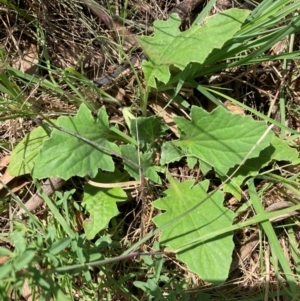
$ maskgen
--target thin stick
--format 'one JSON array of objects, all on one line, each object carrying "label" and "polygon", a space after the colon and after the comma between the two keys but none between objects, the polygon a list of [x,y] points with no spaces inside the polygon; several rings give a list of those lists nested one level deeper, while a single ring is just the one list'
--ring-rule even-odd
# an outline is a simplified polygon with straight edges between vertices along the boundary
[{"label": "thin stick", "polygon": [[[139,200],[141,201],[141,227],[140,225],[141,230],[140,234],[140,238],[143,238],[144,236],[144,200],[145,192],[144,194],[145,183],[145,179],[142,173],[142,171],[140,168],[139,172],[140,180],[141,182]],[[135,119],[136,132],[137,140],[138,146],[137,144],[138,158],[138,163],[140,167],[141,165],[140,153],[139,138],[137,122],[137,119]]]},{"label": "thin stick", "polygon": [[103,188],[115,188],[130,189],[135,188],[141,185],[141,181],[131,181],[112,183],[105,183],[95,182],[91,180],[88,179],[88,177],[85,177],[85,179],[89,185],[96,187]]}]

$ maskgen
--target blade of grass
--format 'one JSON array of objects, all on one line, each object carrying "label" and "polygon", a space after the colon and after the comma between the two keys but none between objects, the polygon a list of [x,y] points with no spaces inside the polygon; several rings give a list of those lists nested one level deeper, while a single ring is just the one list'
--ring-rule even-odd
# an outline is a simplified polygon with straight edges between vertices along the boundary
[{"label": "blade of grass", "polygon": [[7,65],[6,69],[9,73],[19,79],[22,79],[26,81],[24,82],[30,82],[34,84],[40,84],[42,88],[50,89],[50,90],[55,92],[60,95],[64,95],[65,93],[65,91],[57,86],[53,84],[53,83],[46,79],[41,80],[41,78],[30,75],[22,72],[12,67],[8,66]]},{"label": "blade of grass", "polygon": [[[208,240],[212,239],[216,239],[217,237],[229,232],[239,229],[241,229],[248,226],[266,221],[270,219],[289,212],[300,209],[300,203],[299,205],[291,207],[281,210],[273,212],[264,212],[259,214],[245,222],[239,223],[226,228],[208,234],[183,246],[176,251],[178,252],[189,246],[193,244],[203,243]],[[159,233],[162,229],[169,225],[172,221],[148,234],[138,242],[136,243],[122,254],[119,256],[93,262],[89,262],[81,264],[77,264],[58,268],[55,269],[56,272],[65,272],[69,270],[79,269],[88,266],[100,266],[116,262],[122,260],[133,258],[137,256],[144,255],[148,255],[146,254],[137,252],[131,253],[136,249],[142,244],[152,237]],[[160,255],[165,254],[162,252],[158,252],[154,255]]]},{"label": "blade of grass", "polygon": [[219,96],[228,100],[246,110],[250,112],[256,116],[261,118],[261,119],[274,125],[280,128],[282,129],[280,130],[285,130],[290,133],[297,134],[299,134],[299,132],[288,127],[273,119],[268,117],[254,109],[220,92],[209,87],[201,86],[203,87],[208,91],[209,91]]},{"label": "blade of grass", "polygon": [[262,14],[261,13],[266,11],[271,6],[273,2],[273,0],[267,0],[263,1],[257,5],[253,11],[252,11],[251,15],[251,19],[257,18],[257,17]]},{"label": "blade of grass", "polygon": [[62,227],[66,233],[67,233],[70,238],[75,238],[76,234],[67,223],[65,219],[60,213],[56,206],[55,205],[51,200],[45,193],[41,188],[41,186],[37,180],[35,179],[34,178],[34,183],[39,193],[44,200],[47,205],[52,213],[54,217]]},{"label": "blade of grass", "polygon": [[282,24],[282,20],[283,20],[292,13],[298,8],[298,3],[288,0],[284,0],[278,1],[270,0],[272,1],[264,1],[255,9],[251,13],[248,18],[249,22],[245,24],[241,30],[240,34],[249,34],[258,33],[265,30],[265,29],[270,28],[274,25]]},{"label": "blade of grass", "polygon": [[300,17],[297,17],[287,26],[275,33],[272,39],[268,39],[268,43],[266,43],[258,49],[254,51],[250,54],[235,63],[232,64],[232,67],[239,66],[243,64],[247,64],[249,60],[253,58],[258,57],[267,50],[273,45],[284,38],[284,37],[289,35],[295,32],[297,28],[300,29]]},{"label": "blade of grass", "polygon": [[193,23],[194,24],[192,25],[197,24],[201,23],[215,4],[218,1],[216,0],[210,0],[206,5],[199,15],[197,17]]},{"label": "blade of grass", "polygon": [[11,2],[11,1],[4,0],[0,0],[0,4],[1,3],[17,12],[18,13],[22,16],[30,23],[36,23],[36,19],[35,19],[32,17],[25,11],[19,8],[12,3]]},{"label": "blade of grass", "polygon": [[[300,199],[300,192],[298,188],[299,183],[298,182],[275,174],[266,175],[262,174],[264,175],[258,175],[256,178],[262,179],[275,182],[278,182],[282,184],[286,187],[286,189],[291,191],[293,193]],[[299,176],[300,175],[295,175],[296,180]]]},{"label": "blade of grass", "polygon": [[216,238],[224,234],[240,229],[247,227],[251,225],[265,221],[279,216],[283,214],[298,210],[300,209],[300,204],[285,209],[272,212],[266,212],[262,214],[258,214],[252,218],[244,222],[238,223],[231,226],[205,235],[200,238],[197,239],[192,241],[178,249],[177,252],[185,249],[194,244],[204,243],[205,241]]},{"label": "blade of grass", "polygon": [[[290,294],[292,297],[297,295],[298,290],[297,288],[296,281],[291,270],[288,262],[279,243],[271,222],[268,220],[260,222],[260,224],[268,238],[269,243],[271,248],[272,254],[275,255],[279,262],[285,276],[288,284],[290,288]],[[257,193],[256,188],[254,184],[254,179],[250,179],[248,183],[250,198],[252,202],[254,208],[257,214],[264,215],[265,211],[262,205],[262,202]]]},{"label": "blade of grass", "polygon": [[203,86],[198,84],[194,81],[192,81],[191,84],[202,94],[210,100],[217,106],[221,106],[225,108],[227,110],[226,106],[218,99]]},{"label": "blade of grass", "polygon": [[39,230],[41,233],[45,234],[45,233],[42,226],[41,222],[27,209],[23,203],[19,198],[5,183],[0,180],[1,185],[7,190],[12,197],[13,199],[18,205],[21,208],[25,211],[27,215],[34,224]]},{"label": "blade of grass", "polygon": [[[42,45],[42,56],[45,60],[46,65],[48,73],[52,83],[55,87],[57,87],[59,86],[54,78],[51,66],[51,61],[47,46],[46,37],[47,33],[45,34],[44,35],[43,29],[38,26],[37,27],[37,41],[39,45]],[[48,18],[44,17],[46,21],[46,19]]]},{"label": "blade of grass", "polygon": [[[299,279],[295,281],[300,281],[300,270],[299,263],[300,265],[300,260],[298,252],[299,247],[296,236],[295,235],[294,228],[293,226],[289,226],[287,231],[289,240],[290,250],[291,256],[294,262],[295,270],[295,277],[297,277]],[[299,226],[299,221],[298,223],[298,228]]]}]

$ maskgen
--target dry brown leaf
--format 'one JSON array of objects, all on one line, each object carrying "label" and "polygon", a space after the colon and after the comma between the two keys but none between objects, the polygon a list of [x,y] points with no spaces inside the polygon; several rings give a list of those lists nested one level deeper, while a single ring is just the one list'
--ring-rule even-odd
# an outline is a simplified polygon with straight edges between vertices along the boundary
[{"label": "dry brown leaf", "polygon": [[[10,175],[8,173],[8,175],[6,178],[7,183],[5,183],[5,181],[1,179],[9,188],[13,193],[15,193],[22,189],[25,186],[31,182],[25,179],[27,178],[21,177],[13,177],[10,179],[9,180]],[[0,185],[0,198],[3,198],[9,195],[10,193],[1,183]]]},{"label": "dry brown leaf", "polygon": [[78,211],[75,211],[76,224],[76,228],[77,232],[81,233],[81,232],[83,228],[84,218],[85,220],[84,214],[80,211],[76,210]]},{"label": "dry brown leaf", "polygon": [[0,171],[4,168],[8,166],[10,159],[10,155],[7,155],[1,158],[0,159]]},{"label": "dry brown leaf", "polygon": [[[5,170],[3,174],[1,174],[1,181],[5,184],[7,184],[15,178],[8,173],[8,169],[6,169],[5,168],[8,166],[10,159],[10,155],[8,155],[3,157],[0,160],[0,170],[2,171],[4,169],[5,169]],[[2,188],[3,190],[3,185],[4,184],[0,183],[0,192]]]},{"label": "dry brown leaf", "polygon": [[[37,288],[36,286],[35,289],[35,293],[33,298],[33,291],[30,285],[29,281],[30,280],[26,278],[24,281],[22,289],[22,295],[24,299],[28,301],[37,300],[39,299],[40,293]],[[48,300],[53,300],[52,298]]]},{"label": "dry brown leaf", "polygon": [[10,155],[9,155],[2,157],[0,160],[0,168],[1,172],[4,168],[6,168],[4,172],[0,177],[1,181],[0,186],[0,198],[2,198],[9,194],[9,192],[7,191],[2,183],[6,184],[13,192],[17,192],[18,191],[23,187],[28,184],[28,181],[24,181],[24,177],[23,179],[15,177],[10,175],[7,168],[6,167],[8,166],[10,159]]},{"label": "dry brown leaf", "polygon": [[[290,207],[295,205],[292,202],[288,201],[282,201],[271,204],[268,208],[266,208],[267,213],[268,212],[274,211]],[[277,222],[292,216],[298,215],[299,213],[298,211],[295,211],[280,215],[269,220],[272,222]]]},{"label": "dry brown leaf", "polygon": [[285,38],[278,42],[274,45],[272,47],[270,50],[271,54],[276,55],[278,55],[284,52],[287,47],[288,41],[287,37],[285,37]]},{"label": "dry brown leaf", "polygon": [[[56,190],[60,189],[65,182],[64,180],[58,177],[53,177],[49,179],[48,179],[43,183],[41,187],[44,192],[47,196],[51,196]],[[37,193],[36,193],[26,202],[25,206],[27,210],[32,211],[36,209],[44,203],[44,201],[42,197]],[[22,217],[22,216],[25,212],[26,211],[22,208],[18,211],[17,215],[18,217]]]},{"label": "dry brown leaf", "polygon": [[32,75],[34,74],[38,74],[39,55],[37,49],[36,45],[32,44],[29,44],[28,48],[24,51],[22,56],[18,58],[13,61],[12,66],[16,69],[20,70],[25,73]]},{"label": "dry brown leaf", "polygon": [[[165,107],[168,102],[168,98],[165,96],[160,95],[160,96],[166,98],[164,99],[160,99],[162,98],[158,97],[155,99],[150,99],[149,103],[148,103],[151,108],[153,109],[157,116],[159,116],[163,118],[164,122],[168,125],[170,129],[176,136],[176,137],[180,137],[176,126],[174,120],[173,122],[173,117],[180,116],[176,112],[173,107],[175,106],[176,108],[176,103],[172,103],[172,106],[167,106],[165,109]],[[191,118],[189,116],[183,110],[178,107],[176,109],[180,110],[181,113],[189,119]]]},{"label": "dry brown leaf", "polygon": [[10,258],[9,256],[0,256],[0,265],[1,265],[8,261]]},{"label": "dry brown leaf", "polygon": [[126,93],[124,89],[120,87],[114,87],[110,89],[106,92],[120,103],[124,103],[125,99]]},{"label": "dry brown leaf", "polygon": [[239,106],[229,101],[226,101],[224,104],[230,112],[235,114],[239,114],[243,116],[245,116],[245,113],[243,109]]},{"label": "dry brown leaf", "polygon": [[156,112],[158,116],[162,117],[164,121],[169,127],[172,132],[178,137],[179,137],[179,134],[176,126],[175,123],[172,118],[177,115],[169,108],[169,107],[164,110],[163,109],[162,104],[158,102],[153,103],[149,104],[152,109]]},{"label": "dry brown leaf", "polygon": [[241,247],[238,251],[235,251],[234,257],[232,262],[230,270],[231,272],[234,270],[246,260],[251,254],[251,253],[258,244],[259,242],[259,237],[258,232],[256,232],[251,235],[251,236]]},{"label": "dry brown leaf", "polygon": [[[5,174],[2,174],[1,178],[1,182],[4,182],[2,183],[7,184],[12,181],[15,177],[10,175],[8,172],[8,169],[6,169],[4,173]],[[0,190],[2,190],[4,186],[2,185],[4,184],[0,183]]]}]

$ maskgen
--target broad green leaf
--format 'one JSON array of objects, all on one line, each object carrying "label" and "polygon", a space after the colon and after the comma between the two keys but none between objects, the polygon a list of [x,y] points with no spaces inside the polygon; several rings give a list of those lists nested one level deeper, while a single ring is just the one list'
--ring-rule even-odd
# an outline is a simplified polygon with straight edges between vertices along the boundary
[{"label": "broad green leaf", "polygon": [[257,158],[253,158],[248,160],[239,168],[237,172],[234,171],[239,167],[237,165],[229,170],[228,175],[229,176],[234,172],[236,173],[229,179],[225,176],[219,176],[223,182],[227,180],[223,187],[224,191],[233,194],[239,201],[241,198],[241,190],[240,188],[245,179],[249,176],[253,175],[253,176],[258,174],[259,170],[270,162],[272,155],[275,151],[275,148],[271,145],[265,149],[261,152]]},{"label": "broad green leaf", "polygon": [[[64,132],[54,129],[50,138],[46,140],[36,160],[33,175],[36,178],[44,178],[53,176],[57,176],[66,179],[76,175],[82,177],[88,175],[92,178],[96,176],[99,168],[106,171],[114,171],[114,163],[110,153],[88,143],[78,138]],[[108,140],[114,140],[116,135],[110,130],[107,113],[103,106],[99,111],[96,121],[87,107],[83,103],[80,107],[75,117],[62,117],[58,118],[57,122],[59,126],[90,140],[116,153],[121,153],[116,145]]]},{"label": "broad green leaf", "polygon": [[136,180],[140,180],[139,168],[136,165],[140,165],[141,165],[142,169],[143,176],[148,178],[152,181],[156,183],[161,184],[161,180],[157,172],[161,171],[161,167],[153,165],[153,156],[152,152],[142,153],[138,153],[137,148],[132,145],[122,145],[120,148],[123,156],[129,159],[135,163],[137,164],[134,165],[129,162],[124,160],[124,166],[125,170],[129,173],[131,177],[135,178]]},{"label": "broad green leaf", "polygon": [[38,276],[40,277],[36,277],[37,281],[37,284],[42,288],[45,290],[50,290],[51,286],[50,282],[49,284],[49,279],[45,278],[40,274]]},{"label": "broad green leaf", "polygon": [[[209,113],[201,108],[193,106],[191,110],[191,122],[182,117],[173,117],[180,131],[180,139],[172,142],[175,146],[179,146],[186,154],[195,156],[214,167],[219,174],[226,175],[230,168],[240,164],[253,147],[267,130],[267,125],[263,122],[254,121],[250,116],[245,117],[237,114],[233,114],[226,110],[220,107]],[[274,134],[270,131],[250,154],[249,158],[257,157],[262,150],[269,146]]]},{"label": "broad green leaf", "polygon": [[13,264],[12,266],[11,262],[6,262],[8,263],[1,264],[0,267],[0,279],[3,279],[7,277],[7,275],[13,271]]},{"label": "broad green leaf", "polygon": [[13,254],[9,249],[2,247],[0,247],[0,256],[10,256],[10,258]]},{"label": "broad green leaf", "polygon": [[[241,198],[241,191],[240,187],[246,178],[250,176],[254,176],[259,173],[260,169],[268,165],[272,160],[279,161],[283,161],[292,162],[296,161],[298,157],[298,153],[296,149],[290,147],[287,142],[274,136],[271,142],[270,146],[263,150],[261,152],[257,158],[253,158],[246,161],[226,184],[224,184],[224,191],[233,194],[239,201]],[[232,174],[237,167],[237,166],[229,170],[228,175]],[[220,177],[224,182],[227,177],[221,176]]]},{"label": "broad green leaf", "polygon": [[[191,241],[206,234],[231,225],[235,214],[223,206],[223,193],[218,191],[213,194],[208,195],[207,192],[209,181],[204,181],[194,186],[194,181],[190,180],[182,183],[172,180],[171,184],[169,189],[165,191],[166,197],[157,200],[152,203],[155,208],[167,211],[153,218],[155,225],[159,227],[176,218],[204,200],[206,200],[201,205],[163,230],[160,238],[160,242],[168,247],[167,249],[174,251],[185,245]],[[217,284],[225,281],[228,276],[231,260],[232,253],[234,246],[232,238],[232,232],[206,242],[203,244],[196,244],[180,252],[176,255],[178,259],[184,262],[192,272],[196,273],[202,279],[211,283]]]},{"label": "broad green leaf", "polygon": [[36,255],[36,252],[32,250],[26,250],[25,252],[20,255],[17,259],[13,261],[13,265],[16,270],[19,270],[27,268],[28,265],[33,259]]},{"label": "broad green leaf", "polygon": [[163,122],[163,118],[156,116],[151,116],[149,117],[140,117],[136,119],[131,121],[131,133],[142,146],[151,145],[155,142],[156,139],[165,135],[165,131],[169,129],[168,128]]},{"label": "broad green leaf", "polygon": [[170,163],[173,162],[178,161],[185,155],[179,148],[174,146],[171,142],[166,142],[162,145],[161,152],[161,156],[160,163],[161,165],[165,165]]},{"label": "broad green leaf", "polygon": [[273,159],[271,160],[282,161],[287,161],[292,163],[293,164],[295,163],[298,158],[298,153],[296,149],[289,146],[287,142],[286,141],[275,136],[272,141],[271,145],[275,148],[275,151],[271,158]]},{"label": "broad green leaf", "polygon": [[200,169],[202,174],[206,175],[208,172],[212,170],[212,166],[204,161],[200,161],[199,164]]},{"label": "broad green leaf", "polygon": [[[90,214],[90,218],[83,224],[87,239],[92,239],[102,230],[106,228],[108,224],[111,219],[119,214],[119,212],[116,203],[125,201],[128,198],[126,193],[120,188],[102,189],[86,184],[84,190],[83,205]],[[100,171],[97,177],[92,181],[108,183],[120,182],[124,181],[124,174],[117,172],[110,174],[105,174]]]},{"label": "broad green leaf", "polygon": [[188,157],[187,158],[187,163],[189,168],[192,169],[194,168],[198,161],[198,159],[196,157],[190,156]]},{"label": "broad green leaf", "polygon": [[[21,254],[25,252],[27,248],[26,233],[28,230],[24,224],[24,227],[18,223],[17,222],[15,226],[14,224],[14,228],[18,230],[16,230],[11,232],[9,236],[9,238],[13,241],[15,250],[19,254]],[[22,228],[21,230],[20,228],[21,226]]]},{"label": "broad green leaf", "polygon": [[191,62],[203,63],[213,49],[220,49],[239,29],[248,16],[249,12],[245,10],[231,9],[207,18],[205,25],[194,24],[188,30],[181,32],[179,28],[181,22],[178,14],[172,14],[167,21],[154,21],[154,37],[143,36],[138,38],[139,43],[145,52],[150,61],[143,61],[143,70],[148,86],[156,87],[155,78],[164,83],[168,82],[170,78],[169,66],[173,65],[182,70]]},{"label": "broad green leaf", "polygon": [[12,152],[8,169],[10,175],[15,176],[20,176],[26,174],[28,174],[32,172],[34,166],[35,160],[43,144],[49,137],[44,128],[38,127],[31,132],[25,135],[22,141],[16,146]]}]

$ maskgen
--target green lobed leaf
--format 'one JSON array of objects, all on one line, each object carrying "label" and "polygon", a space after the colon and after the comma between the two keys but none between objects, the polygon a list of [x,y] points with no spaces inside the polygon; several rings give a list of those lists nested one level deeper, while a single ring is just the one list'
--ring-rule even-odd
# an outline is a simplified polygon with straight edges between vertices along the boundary
[{"label": "green lobed leaf", "polygon": [[198,161],[198,159],[196,157],[190,156],[188,157],[187,158],[187,163],[189,168],[192,169],[194,168]]},{"label": "green lobed leaf", "polygon": [[167,21],[154,21],[154,37],[141,36],[137,38],[140,44],[149,59],[143,62],[143,70],[148,86],[156,87],[155,78],[164,83],[168,82],[170,78],[169,66],[173,65],[182,70],[191,62],[203,63],[213,49],[220,49],[239,29],[249,14],[249,10],[231,9],[207,18],[205,25],[194,24],[188,30],[181,32],[179,28],[181,22],[178,14],[172,14]]},{"label": "green lobed leaf", "polygon": [[142,146],[148,145],[152,145],[155,141],[156,139],[165,135],[165,131],[169,129],[168,128],[163,121],[164,120],[160,117],[156,116],[152,116],[148,117],[143,117],[135,118],[137,119],[131,121],[131,134],[139,141]]},{"label": "green lobed leaf", "polygon": [[10,163],[8,167],[8,170],[11,176],[20,176],[26,174],[28,174],[32,172],[34,166],[35,160],[43,144],[49,137],[44,128],[38,127],[31,132],[25,135],[21,142],[15,147],[11,154]]},{"label": "green lobed leaf", "polygon": [[[175,146],[179,146],[187,155],[192,155],[197,157],[201,160],[214,167],[219,174],[226,175],[231,167],[235,166],[241,163],[253,147],[263,135],[267,129],[265,122],[254,121],[250,116],[245,117],[237,114],[233,114],[221,107],[216,108],[215,110],[209,113],[201,108],[193,106],[191,110],[191,122],[182,117],[173,117],[180,131],[180,139],[172,142]],[[257,157],[262,150],[269,146],[274,134],[270,131],[250,154],[249,158]]]},{"label": "green lobed leaf", "polygon": [[178,161],[185,155],[178,147],[175,147],[172,143],[167,141],[162,145],[161,152],[161,156],[160,163],[161,165],[165,165],[173,162]]},{"label": "green lobed leaf", "polygon": [[[92,178],[96,176],[99,168],[106,171],[114,171],[114,163],[110,153],[96,147],[69,134],[54,129],[50,138],[46,140],[36,159],[33,176],[39,179],[54,176],[58,176],[65,180],[76,175],[82,177],[88,175]],[[87,107],[82,103],[75,117],[59,117],[57,121],[59,126],[95,142],[116,153],[121,153],[116,145],[108,140],[114,140],[116,135],[110,130],[107,113],[104,106],[99,111],[96,121]]]},{"label": "green lobed leaf", "polygon": [[[201,205],[163,230],[160,238],[160,242],[168,247],[167,249],[175,251],[189,242],[208,233],[224,228],[231,225],[235,214],[223,206],[223,193],[218,191],[210,195],[206,193],[210,181],[206,180],[194,186],[194,181],[190,180],[182,183],[172,180],[171,184],[169,189],[165,191],[166,197],[157,200],[152,203],[155,208],[166,211],[152,219],[155,224],[158,228],[187,211],[203,200],[209,198]],[[176,257],[185,263],[191,271],[195,273],[202,279],[211,283],[217,284],[225,281],[228,276],[231,261],[231,257],[234,246],[232,238],[232,232],[201,244],[194,245],[178,253]]]},{"label": "green lobed leaf", "polygon": [[[102,189],[86,184],[84,190],[84,195],[82,204],[89,213],[90,217],[88,221],[84,221],[83,224],[87,239],[92,239],[102,230],[106,228],[108,224],[111,219],[119,214],[119,212],[116,203],[125,201],[128,198],[126,193],[120,188]],[[92,181],[108,183],[122,182],[127,179],[128,175],[116,172],[109,174],[105,174],[100,171],[96,178]]]},{"label": "green lobed leaf", "polygon": [[202,174],[206,175],[208,172],[212,170],[212,166],[204,161],[199,161],[199,166],[202,173]]},{"label": "green lobed leaf", "polygon": [[[258,174],[260,169],[268,165],[272,160],[279,161],[287,161],[292,162],[296,161],[298,157],[298,153],[296,149],[290,147],[287,142],[274,136],[271,142],[271,145],[266,148],[267,149],[262,150],[258,157],[256,158],[249,159],[245,162],[228,182],[224,184],[223,190],[232,194],[239,200],[241,199],[241,191],[240,187],[246,178],[250,176],[254,176]],[[228,175],[232,174],[237,167],[236,166],[229,170]],[[223,176],[219,176],[224,182],[227,178]]]},{"label": "green lobed leaf", "polygon": [[135,165],[134,165],[127,161],[124,161],[124,166],[125,170],[129,173],[131,177],[135,178],[136,180],[140,180],[140,173],[139,169],[136,165],[140,165],[142,166],[142,170],[143,176],[148,178],[152,181],[156,183],[161,184],[161,180],[157,172],[161,171],[161,167],[153,165],[153,158],[152,160],[153,155],[152,152],[142,153],[143,152],[138,153],[137,148],[132,145],[121,145],[120,148],[123,156],[129,159],[135,163],[137,164]]},{"label": "green lobed leaf", "polygon": [[[271,145],[265,149],[261,152],[257,158],[248,159],[229,180],[224,174],[223,176],[219,175],[223,182],[227,179],[227,183],[224,184],[223,188],[225,192],[229,192],[233,195],[239,200],[241,199],[241,186],[244,181],[247,177],[257,175],[259,171],[263,166],[267,165],[270,161],[272,155],[275,151],[274,147]],[[238,166],[235,166],[229,170],[228,175],[230,175],[236,170]]]},{"label": "green lobed leaf", "polygon": [[275,151],[272,156],[271,158],[272,160],[281,161],[287,161],[293,163],[291,164],[295,164],[297,159],[298,159],[298,153],[296,149],[289,146],[287,142],[288,141],[286,141],[275,136],[272,141],[271,144],[275,149]]}]

